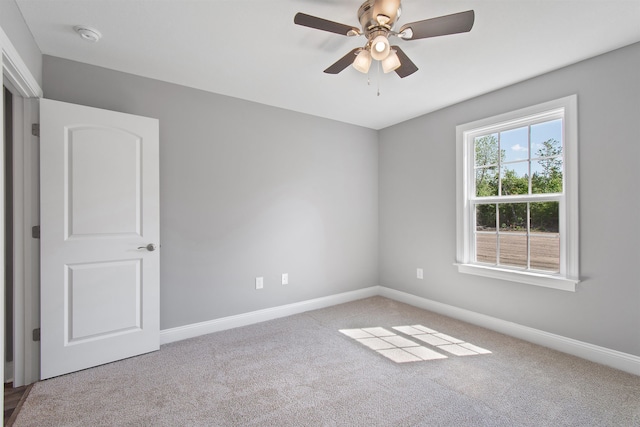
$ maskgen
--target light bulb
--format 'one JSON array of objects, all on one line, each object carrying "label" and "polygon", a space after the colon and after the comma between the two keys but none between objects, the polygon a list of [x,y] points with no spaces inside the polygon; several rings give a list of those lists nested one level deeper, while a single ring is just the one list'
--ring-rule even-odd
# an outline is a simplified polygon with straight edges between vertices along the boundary
[{"label": "light bulb", "polygon": [[382,62],[383,73],[388,73],[397,69],[402,65],[397,55],[395,50],[391,50],[388,56]]},{"label": "light bulb", "polygon": [[383,35],[379,35],[373,39],[371,44],[372,48],[371,51],[371,55],[373,59],[381,61],[387,57],[390,51],[390,47],[388,39]]},{"label": "light bulb", "polygon": [[362,73],[368,73],[371,63],[371,56],[368,50],[361,50],[356,57],[353,63],[353,67],[357,70]]}]

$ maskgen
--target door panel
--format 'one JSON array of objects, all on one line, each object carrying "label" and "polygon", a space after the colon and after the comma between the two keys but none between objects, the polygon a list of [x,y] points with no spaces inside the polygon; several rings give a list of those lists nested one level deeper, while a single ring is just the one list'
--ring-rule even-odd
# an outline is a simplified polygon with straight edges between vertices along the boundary
[{"label": "door panel", "polygon": [[[67,155],[67,167],[65,167],[66,194],[68,198],[67,212],[68,238],[91,235],[112,235],[132,233],[140,235],[140,223],[142,169],[140,153],[142,141],[138,136],[114,129],[81,127],[64,129]],[[108,187],[103,184],[109,182]],[[117,211],[112,208],[118,206]]]},{"label": "door panel", "polygon": [[68,325],[68,337],[65,341],[66,344],[76,344],[84,341],[116,334],[123,334],[140,331],[142,326],[141,281],[140,260],[135,260],[80,264],[67,266],[65,289],[68,297],[64,300],[68,307],[65,311],[65,321]]},{"label": "door panel", "polygon": [[41,375],[43,379],[156,350],[159,346],[159,251],[145,248],[151,243],[159,248],[159,219],[158,120],[43,99],[41,105]]}]

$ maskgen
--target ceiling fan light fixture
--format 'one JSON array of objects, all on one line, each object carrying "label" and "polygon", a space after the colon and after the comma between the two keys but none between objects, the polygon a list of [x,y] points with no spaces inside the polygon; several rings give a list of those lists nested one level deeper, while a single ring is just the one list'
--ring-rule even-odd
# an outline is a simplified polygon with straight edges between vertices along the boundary
[{"label": "ceiling fan light fixture", "polygon": [[373,59],[380,61],[384,59],[389,55],[390,49],[390,45],[388,40],[385,35],[377,35],[371,42],[371,55]]},{"label": "ceiling fan light fixture", "polygon": [[357,70],[362,73],[368,73],[372,60],[370,52],[368,50],[362,49],[358,54],[355,59],[353,63],[353,67]]},{"label": "ceiling fan light fixture", "polygon": [[384,73],[388,73],[397,69],[402,65],[395,51],[396,50],[391,50],[389,54],[385,59],[381,61],[382,63],[382,68]]},{"label": "ceiling fan light fixture", "polygon": [[358,28],[299,12],[294,17],[294,24],[329,32],[345,36],[351,36],[362,35],[366,37],[366,43],[364,47],[355,47],[323,72],[330,74],[338,74],[351,65],[363,73],[367,73],[373,59],[381,63],[385,73],[395,71],[400,78],[404,78],[418,71],[418,67],[413,63],[400,47],[395,45],[391,48],[388,37],[392,36],[407,40],[425,39],[453,34],[469,32],[473,27],[475,19],[475,11],[471,10],[413,22],[403,25],[399,30],[393,30],[401,13],[401,0],[364,0],[357,13],[360,29]]}]

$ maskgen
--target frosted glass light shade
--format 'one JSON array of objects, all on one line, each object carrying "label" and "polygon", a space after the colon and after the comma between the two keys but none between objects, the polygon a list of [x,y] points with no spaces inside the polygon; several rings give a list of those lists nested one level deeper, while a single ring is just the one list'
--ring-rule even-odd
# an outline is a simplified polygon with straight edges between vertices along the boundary
[{"label": "frosted glass light shade", "polygon": [[373,59],[380,61],[384,59],[388,56],[390,51],[390,47],[388,39],[383,35],[379,35],[372,40],[371,45],[371,55]]},{"label": "frosted glass light shade", "polygon": [[368,73],[372,60],[371,55],[368,50],[363,50],[358,53],[353,63],[354,68],[362,73]]},{"label": "frosted glass light shade", "polygon": [[395,51],[391,50],[388,56],[383,60],[382,61],[382,68],[384,73],[388,73],[395,70],[401,66],[401,63]]}]

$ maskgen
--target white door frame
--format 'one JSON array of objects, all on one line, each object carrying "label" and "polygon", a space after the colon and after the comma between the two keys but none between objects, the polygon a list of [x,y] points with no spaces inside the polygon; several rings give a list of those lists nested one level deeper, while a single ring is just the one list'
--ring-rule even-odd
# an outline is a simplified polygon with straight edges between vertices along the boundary
[{"label": "white door frame", "polygon": [[39,241],[31,237],[31,226],[39,224],[38,162],[39,139],[31,135],[31,123],[38,123],[38,108],[36,99],[26,98],[8,81],[4,81],[5,85],[13,95],[13,190],[13,237],[14,301],[13,305],[14,321],[14,341],[13,368],[12,372],[5,372],[5,378],[13,378],[14,388],[39,380],[39,343],[32,340],[32,331],[39,327]]},{"label": "white door frame", "polygon": [[[16,384],[22,384],[23,334],[21,333],[24,329],[23,319],[24,295],[18,284],[24,283],[23,271],[18,262],[21,257],[23,240],[21,235],[22,225],[24,219],[22,205],[23,185],[22,174],[23,154],[21,149],[24,138],[23,131],[23,111],[24,99],[14,86],[8,81],[3,81],[4,85],[12,95],[13,99],[12,105],[13,129],[12,147],[13,155],[13,214],[14,218],[13,229],[14,238],[13,243],[14,294],[13,299],[13,335],[14,339],[13,352],[13,362],[4,364],[4,382],[12,381]],[[21,373],[16,376],[16,372]]]},{"label": "white door frame", "polygon": [[[22,140],[14,139],[14,143],[23,150],[17,150],[14,162],[15,181],[20,183],[22,189],[16,188],[15,198],[21,202],[15,204],[16,212],[15,232],[15,253],[14,266],[16,270],[15,291],[16,301],[21,303],[14,306],[14,315],[16,319],[14,333],[17,338],[14,346],[16,350],[14,367],[15,371],[14,381],[15,385],[27,384],[39,380],[39,360],[33,360],[39,355],[39,351],[33,352],[34,344],[30,338],[35,314],[33,308],[38,306],[37,296],[39,295],[37,260],[30,258],[33,251],[31,236],[31,216],[26,214],[34,211],[33,201],[37,191],[36,183],[33,179],[31,163],[34,161],[31,148],[33,143],[29,126],[37,116],[37,106],[35,102],[25,99],[22,106],[22,126],[15,126],[22,134]],[[20,97],[37,99],[42,97],[42,90],[6,34],[0,26],[0,51],[2,55],[2,76],[9,82]],[[0,292],[0,328],[3,338],[0,347],[0,354],[4,354],[4,292]],[[4,152],[0,149],[0,189],[4,184]],[[0,197],[0,225],[4,220],[4,198]],[[3,105],[0,105],[0,128],[4,129]],[[4,378],[4,363],[0,363],[0,378]],[[4,259],[4,245],[0,245],[0,259]],[[4,243],[4,229],[0,226],[0,235]],[[0,264],[0,277],[4,276],[4,266]],[[0,400],[0,410],[4,411],[2,399]],[[15,162],[20,158],[22,165]]]}]

